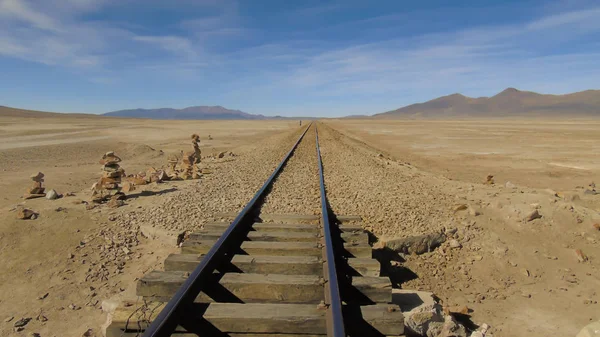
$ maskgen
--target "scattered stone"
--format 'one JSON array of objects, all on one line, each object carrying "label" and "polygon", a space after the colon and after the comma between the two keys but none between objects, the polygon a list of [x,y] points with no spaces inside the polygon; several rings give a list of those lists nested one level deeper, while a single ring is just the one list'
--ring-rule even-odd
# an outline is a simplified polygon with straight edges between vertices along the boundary
[{"label": "scattered stone", "polygon": [[443,325],[440,332],[436,337],[467,337],[466,328],[461,324],[456,321],[452,315],[445,316]]},{"label": "scattered stone", "polygon": [[22,318],[15,322],[13,326],[16,328],[20,327],[24,327],[26,325],[30,322],[32,318],[28,317],[24,318]]},{"label": "scattered stone", "polygon": [[112,198],[111,198],[107,204],[108,207],[111,208],[117,208],[122,206],[125,204],[124,201],[114,197]]},{"label": "scattered stone", "polygon": [[600,231],[600,223],[595,223],[593,226],[595,229]]},{"label": "scattered stone", "polygon": [[217,157],[219,158],[223,158],[225,156],[226,152],[221,152],[219,153],[218,153]]},{"label": "scattered stone", "polygon": [[505,184],[505,187],[508,188],[512,189],[517,188],[517,186],[511,182],[509,181],[508,180]]},{"label": "scattered stone", "polygon": [[380,241],[377,246],[374,246],[375,249],[387,249],[402,253],[419,255],[431,251],[442,244],[446,239],[445,233],[433,233],[431,234],[416,236],[406,238],[394,239],[387,241]]},{"label": "scattered stone", "polygon": [[537,209],[528,214],[525,218],[526,221],[529,222],[542,217],[539,213]]},{"label": "scattered stone", "polygon": [[17,213],[17,218],[20,219],[24,220],[29,219],[33,219],[33,220],[37,218],[38,213],[30,209],[25,208],[21,208]]},{"label": "scattered stone", "polygon": [[27,336],[32,337],[40,337],[40,334],[38,333],[32,332]]},{"label": "scattered stone", "polygon": [[70,308],[68,309],[75,310],[79,310],[82,308],[74,304],[70,304],[68,307]]},{"label": "scattered stone", "polygon": [[40,300],[42,300],[46,298],[49,294],[48,292],[44,294],[39,296],[37,299]]},{"label": "scattered stone", "polygon": [[36,320],[43,322],[49,321],[47,320],[49,319],[45,316],[41,314],[39,314],[36,318]]},{"label": "scattered stone", "polygon": [[94,331],[92,330],[94,329],[89,329],[83,333],[82,336],[83,337],[96,337],[96,335]]},{"label": "scattered stone", "polygon": [[583,253],[581,249],[575,249],[575,253],[577,258],[579,262],[586,262],[588,259],[588,257]]},{"label": "scattered stone", "polygon": [[490,330],[490,326],[488,324],[484,323],[475,331],[471,334],[471,337],[493,337],[488,331]]},{"label": "scattered stone", "polygon": [[444,307],[443,310],[444,314],[448,315],[453,314],[461,314],[466,315],[469,313],[469,309],[466,305],[464,306],[456,306]]},{"label": "scattered stone", "polygon": [[127,193],[134,190],[135,189],[134,185],[135,184],[129,181],[127,181],[122,183],[122,191],[126,193]]},{"label": "scattered stone", "polygon": [[456,213],[456,212],[468,209],[468,205],[464,204],[460,204],[456,206],[453,209],[454,213]]},{"label": "scattered stone", "polygon": [[481,215],[481,212],[480,212],[475,209],[471,207],[468,208],[469,215],[473,216],[477,216]]},{"label": "scattered stone", "polygon": [[8,317],[3,321],[7,323],[13,320],[14,318],[14,316],[9,316],[11,317]]},{"label": "scattered stone", "polygon": [[493,185],[495,183],[493,177],[494,179],[494,176],[490,174],[488,176],[487,174],[486,181],[485,180],[484,184]]},{"label": "scattered stone", "polygon": [[59,195],[53,188],[46,193],[46,198],[49,200],[54,200],[59,198]]},{"label": "scattered stone", "polygon": [[455,239],[451,239],[449,242],[450,249],[451,248],[461,248],[462,246],[459,241]]}]

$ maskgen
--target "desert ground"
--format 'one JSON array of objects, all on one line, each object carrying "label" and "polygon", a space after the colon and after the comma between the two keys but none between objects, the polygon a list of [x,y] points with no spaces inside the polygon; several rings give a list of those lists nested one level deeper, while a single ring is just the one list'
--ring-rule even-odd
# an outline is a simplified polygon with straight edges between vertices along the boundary
[{"label": "desert ground", "polygon": [[[449,239],[437,249],[421,255],[405,255],[399,266],[414,276],[396,278],[399,287],[434,292],[446,306],[467,306],[472,324],[491,324],[494,336],[574,336],[586,324],[598,320],[600,236],[600,195],[596,195],[593,181],[600,182],[599,121],[536,120],[386,121],[352,120],[325,120],[318,123],[328,195],[334,213],[360,215],[366,228],[383,243],[396,238],[441,232]],[[0,289],[0,336],[26,336],[32,332],[45,336],[80,336],[90,329],[99,337],[107,315],[101,308],[122,299],[135,301],[135,281],[148,271],[159,267],[168,254],[176,251],[177,236],[184,231],[197,229],[223,212],[239,211],[262,184],[301,133],[296,121],[161,121],[57,115],[46,117],[0,117]],[[106,151],[113,151],[123,159],[121,165],[127,174],[166,166],[169,155],[191,150],[190,134],[201,135],[202,165],[209,172],[200,179],[147,184],[132,191],[122,208],[86,207],[91,197],[90,187],[101,175],[99,160]],[[262,212],[277,213],[314,213],[319,211],[314,162],[314,136],[303,142],[274,186]],[[45,187],[75,194],[55,200],[21,198],[31,183],[29,176],[39,171],[46,175]],[[16,210],[24,206],[40,213],[36,220],[18,220]],[[31,318],[22,331],[15,331],[14,323],[23,318]],[[527,221],[534,210],[542,217]],[[486,175],[493,175],[494,184],[486,183]],[[229,152],[221,159],[210,154]]]}]

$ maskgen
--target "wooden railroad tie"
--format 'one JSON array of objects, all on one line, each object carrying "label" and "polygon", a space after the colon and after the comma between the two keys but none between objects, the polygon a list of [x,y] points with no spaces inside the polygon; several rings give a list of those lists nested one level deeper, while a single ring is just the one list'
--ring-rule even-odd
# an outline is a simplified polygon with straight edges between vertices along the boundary
[{"label": "wooden railroad tie", "polygon": [[[323,299],[323,264],[321,248],[320,226],[303,222],[313,222],[317,220],[314,216],[293,216],[289,217],[261,215],[261,219],[282,221],[277,223],[254,223],[241,245],[233,254],[230,262],[218,267],[214,274],[214,279],[197,297],[189,321],[196,322],[191,326],[179,326],[172,336],[197,336],[198,330],[209,336],[213,330],[228,336],[259,337],[326,336],[325,310],[319,304]],[[347,257],[347,263],[342,270],[346,278],[340,288],[347,294],[353,294],[344,298],[343,312],[348,334],[355,336],[369,336],[376,332],[378,336],[404,336],[403,316],[398,306],[392,303],[392,285],[388,277],[380,277],[380,265],[372,256],[372,249],[368,242],[368,235],[360,226],[353,224],[342,224],[339,228],[343,244],[340,253]],[[132,336],[144,330],[178,289],[229,225],[229,222],[209,222],[201,231],[191,234],[181,247],[181,254],[170,254],[164,262],[164,271],[152,271],[137,281],[137,295],[144,299],[145,306],[119,307],[113,315],[112,322],[107,330],[107,337]],[[341,217],[346,223],[359,221],[358,217]]]}]

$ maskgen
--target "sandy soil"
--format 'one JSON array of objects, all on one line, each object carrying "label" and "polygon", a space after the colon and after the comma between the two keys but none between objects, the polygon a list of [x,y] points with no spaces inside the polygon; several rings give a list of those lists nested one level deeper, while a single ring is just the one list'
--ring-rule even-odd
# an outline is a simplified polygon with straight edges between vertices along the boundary
[{"label": "sandy soil", "polygon": [[[112,298],[135,298],[135,280],[148,271],[159,267],[168,254],[176,251],[176,237],[182,228],[194,225],[198,227],[216,212],[233,211],[244,205],[277,163],[277,159],[267,160],[268,156],[279,157],[284,154],[276,149],[290,145],[296,137],[293,130],[298,130],[296,122],[238,122],[222,121],[174,122],[97,118],[0,118],[0,268],[0,336],[25,336],[34,331],[44,336],[80,336],[91,327],[98,336],[106,317],[101,310],[102,301]],[[146,185],[131,193],[126,205],[115,210],[104,207],[88,210],[80,201],[90,199],[89,187],[101,176],[99,160],[103,153],[113,149],[123,160],[121,165],[128,174],[166,165],[169,154],[192,150],[188,136],[193,133],[200,133],[203,156],[229,149],[239,156],[214,160],[205,158],[203,165],[215,173],[200,180]],[[30,185],[29,175],[39,171],[46,174],[45,186],[60,193],[75,192],[75,196],[51,201],[44,198],[24,201],[21,197]],[[16,220],[15,208],[20,204],[41,213],[37,220]],[[13,326],[20,318],[32,318],[23,331],[15,333]]]},{"label": "sandy soil", "polygon": [[[588,186],[598,175],[599,158],[593,157],[596,136],[591,129],[596,122],[578,123],[532,123],[539,136],[532,134],[531,127],[505,122],[413,122],[386,121],[386,125],[369,121],[327,122],[343,133],[330,129],[323,132],[324,162],[333,209],[340,214],[363,214],[365,225],[383,240],[444,231],[449,240],[433,252],[417,256],[403,256],[404,278],[399,280],[402,288],[432,291],[448,305],[469,306],[474,323],[490,323],[494,328],[494,336],[573,336],[585,325],[600,318],[598,308],[600,233],[593,225],[600,222],[600,195],[591,194],[592,186]],[[511,135],[493,143],[485,135],[508,129]],[[472,155],[481,150],[513,153],[509,156]],[[495,174],[497,183],[493,185],[482,184],[487,173]],[[591,168],[583,170],[552,166],[553,162],[567,163],[571,166]],[[543,217],[527,222],[526,217],[536,209]],[[580,263],[575,252],[579,248],[589,259]],[[450,239],[456,240],[460,247],[452,248]],[[549,137],[562,129],[562,137]],[[465,205],[468,209],[456,211],[457,205]],[[457,138],[457,127],[465,139]],[[515,186],[504,186],[509,179]]]},{"label": "sandy soil", "polygon": [[[336,214],[363,216],[363,225],[382,241],[443,231],[449,240],[432,252],[421,255],[403,255],[401,265],[412,277],[394,279],[402,288],[432,291],[448,305],[468,305],[473,323],[491,323],[495,336],[572,336],[589,321],[598,320],[598,264],[600,233],[592,225],[600,221],[600,195],[585,193],[593,179],[598,180],[598,122],[482,121],[384,121],[330,120],[318,126],[329,201]],[[45,336],[79,336],[91,327],[98,336],[105,317],[100,308],[104,299],[135,299],[135,280],[151,269],[160,269],[164,257],[175,251],[176,236],[184,230],[196,230],[220,212],[239,211],[258,189],[301,133],[296,121],[243,122],[235,121],[153,121],[99,118],[57,117],[47,118],[0,117],[0,269],[0,336],[26,336],[33,331]],[[78,201],[90,199],[89,187],[100,175],[99,158],[111,149],[123,158],[122,166],[127,174],[165,165],[169,154],[191,150],[189,134],[200,133],[203,155],[229,150],[235,154],[219,159],[205,157],[202,166],[212,171],[200,180],[147,185],[131,193],[126,205],[115,210],[102,207],[89,210]],[[272,213],[318,213],[318,195],[314,164],[314,132],[310,132],[276,182],[262,211]],[[30,184],[28,176],[39,170],[46,174],[46,187],[76,195],[53,201],[42,199],[24,201],[20,198]],[[17,220],[14,210],[20,203],[41,213],[37,220]],[[27,317],[33,318],[20,333],[13,330],[15,321]],[[525,217],[536,208],[543,217],[527,222]],[[496,185],[482,184],[488,172],[495,175]],[[581,249],[589,260],[579,262],[574,249]],[[456,211],[456,205],[465,205],[467,209]]]},{"label": "sandy soil", "polygon": [[493,174],[499,182],[511,181],[520,185],[540,188],[569,189],[579,185],[586,185],[593,181],[600,181],[600,143],[600,120],[551,120],[528,119],[506,120],[454,120],[450,121],[436,120],[361,120],[350,119],[327,121],[330,125],[358,138],[363,141],[419,168],[458,180],[479,183],[485,180],[486,174]]}]

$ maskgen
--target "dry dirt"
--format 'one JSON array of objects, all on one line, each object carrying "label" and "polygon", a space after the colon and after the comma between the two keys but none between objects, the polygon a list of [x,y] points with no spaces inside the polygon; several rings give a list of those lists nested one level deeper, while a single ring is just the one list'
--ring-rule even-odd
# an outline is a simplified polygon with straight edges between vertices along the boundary
[{"label": "dry dirt", "polygon": [[[401,265],[405,272],[397,280],[402,288],[433,291],[448,305],[468,305],[473,323],[491,323],[495,336],[574,336],[581,327],[598,318],[598,264],[600,233],[592,225],[600,220],[600,196],[584,193],[598,176],[598,122],[482,121],[384,121],[333,120],[318,124],[328,197],[335,214],[363,216],[363,224],[381,240],[444,231],[450,240],[432,252],[417,256],[405,255]],[[159,268],[167,254],[175,251],[176,236],[184,230],[197,229],[221,212],[239,211],[262,184],[301,134],[296,121],[196,121],[152,121],[99,118],[69,118],[60,116],[46,119],[0,118],[0,270],[0,336],[25,336],[34,331],[44,336],[78,336],[91,327],[98,335],[105,316],[100,309],[103,299],[135,297],[135,280],[151,269]],[[203,155],[224,151],[235,153],[220,159],[204,158],[202,166],[212,171],[200,180],[147,185],[133,192],[124,206],[114,210],[103,207],[89,210],[74,201],[90,199],[89,187],[100,176],[99,158],[110,149],[123,158],[122,166],[127,174],[166,164],[168,154],[191,150],[189,134],[200,133]],[[317,190],[314,132],[309,131],[275,184],[261,211],[271,213],[319,213],[319,195]],[[46,173],[46,187],[77,195],[53,201],[19,199],[29,184],[29,175],[38,171]],[[16,220],[13,208],[21,203],[41,213],[37,220]],[[21,332],[13,332],[14,322],[24,317],[33,318]],[[527,223],[523,218],[535,208],[543,217]],[[581,248],[589,260],[579,262],[573,250]],[[495,174],[496,185],[483,185],[487,173]],[[467,210],[455,211],[456,205],[467,205]],[[455,240],[461,247],[451,248],[450,241]]]},{"label": "dry dirt", "polygon": [[[322,137],[325,171],[332,207],[337,213],[363,215],[365,226],[384,240],[443,230],[460,244],[461,248],[451,248],[449,240],[434,252],[416,256],[405,256],[403,288],[432,291],[448,305],[468,305],[475,323],[488,323],[494,327],[494,336],[573,336],[586,324],[598,320],[600,231],[593,226],[600,222],[600,195],[590,195],[592,181],[599,178],[599,169],[597,121],[578,122],[502,121],[388,121],[384,122],[351,120],[327,122],[342,133],[327,128]],[[526,216],[537,209],[542,218],[526,222]],[[483,184],[488,173],[494,174],[496,185]],[[583,263],[578,260],[575,249],[580,249],[589,259]],[[468,209],[455,212],[456,205],[467,205]]]},{"label": "dry dirt", "polygon": [[[80,336],[90,328],[99,335],[105,316],[101,310],[102,301],[112,298],[135,298],[135,280],[147,272],[160,266],[168,254],[177,251],[176,238],[183,228],[198,228],[215,213],[239,210],[252,196],[300,134],[295,122],[262,122],[220,121],[174,122],[97,118],[5,118],[0,118],[0,240],[0,336],[25,336],[33,332],[46,336]],[[146,185],[131,193],[126,205],[115,210],[104,207],[88,210],[80,200],[90,200],[89,188],[101,175],[99,160],[106,151],[113,150],[123,159],[121,163],[127,174],[165,165],[170,154],[191,150],[190,137],[192,133],[200,133],[203,156],[230,149],[235,155],[218,159],[206,158],[201,165],[213,171],[199,180]],[[56,189],[59,193],[76,192],[74,196],[51,201],[44,198],[24,201],[21,197],[30,185],[29,175],[38,171],[45,173],[47,189]],[[23,205],[40,213],[37,220],[16,220],[15,206]],[[22,318],[32,318],[23,331],[15,333],[13,325]]]}]

